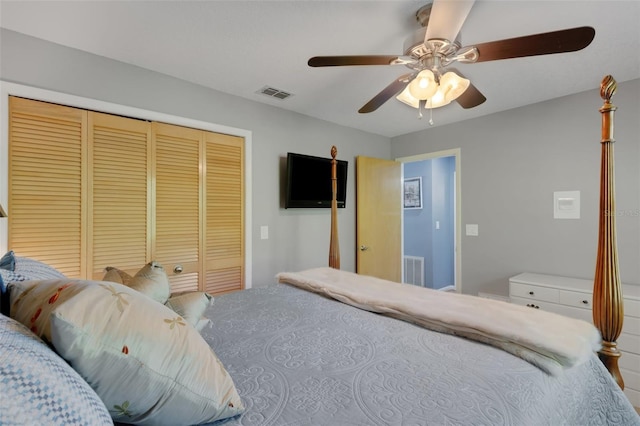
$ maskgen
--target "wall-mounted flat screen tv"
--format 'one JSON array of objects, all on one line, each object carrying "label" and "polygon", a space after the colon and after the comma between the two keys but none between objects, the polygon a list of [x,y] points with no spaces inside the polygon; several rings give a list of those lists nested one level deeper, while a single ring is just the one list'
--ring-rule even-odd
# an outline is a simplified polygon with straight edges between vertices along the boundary
[{"label": "wall-mounted flat screen tv", "polygon": [[[331,164],[332,159],[293,153],[287,153],[287,168],[286,191],[285,208],[330,208],[332,197]],[[343,160],[337,160],[337,205],[340,209],[346,206],[346,197],[348,162]]]}]

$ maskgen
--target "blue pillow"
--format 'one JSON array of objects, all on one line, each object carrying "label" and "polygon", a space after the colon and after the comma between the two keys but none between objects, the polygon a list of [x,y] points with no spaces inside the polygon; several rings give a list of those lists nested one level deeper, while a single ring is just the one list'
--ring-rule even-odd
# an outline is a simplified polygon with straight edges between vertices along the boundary
[{"label": "blue pillow", "polygon": [[62,273],[53,267],[43,262],[31,258],[19,256],[15,256],[14,267],[13,271],[28,278],[26,279],[28,280],[62,279],[66,278]]},{"label": "blue pillow", "polygon": [[0,396],[0,424],[5,425],[31,424],[48,425],[113,425],[112,419],[103,402],[93,390],[70,365],[24,326],[13,319],[0,315]]},{"label": "blue pillow", "polygon": [[4,269],[12,271],[16,270],[15,269],[15,255],[13,250],[9,250],[5,255],[0,258],[0,269]]},{"label": "blue pillow", "polygon": [[10,307],[9,302],[8,285],[13,282],[26,281],[28,280],[28,278],[18,273],[4,269],[0,269],[0,313],[5,315],[9,315],[9,311]]}]

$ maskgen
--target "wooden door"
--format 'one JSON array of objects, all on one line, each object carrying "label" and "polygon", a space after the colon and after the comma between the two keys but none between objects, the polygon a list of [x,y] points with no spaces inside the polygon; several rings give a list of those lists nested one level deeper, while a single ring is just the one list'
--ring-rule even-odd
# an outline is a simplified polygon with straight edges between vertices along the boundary
[{"label": "wooden door", "polygon": [[204,290],[213,294],[217,294],[244,289],[244,138],[209,132],[205,132],[206,150],[206,172],[205,191],[206,196],[205,213],[206,223],[204,235],[205,259],[204,271],[205,279]]},{"label": "wooden door", "polygon": [[152,215],[151,183],[150,152],[147,148],[150,142],[151,126],[145,121],[107,114],[89,112],[89,179],[88,204],[90,221],[86,222],[90,239],[87,254],[90,266],[89,277],[96,279],[103,279],[105,266],[116,267],[133,275],[150,259],[151,235],[150,219]]},{"label": "wooden door", "polygon": [[161,123],[134,119],[11,97],[9,112],[9,165],[8,244],[18,255],[35,258],[55,267],[70,277],[101,279],[107,265],[135,274],[149,260],[157,260],[166,268],[174,292],[200,290],[218,294],[243,289],[245,284],[244,263],[245,248],[244,219],[244,138]]},{"label": "wooden door", "polygon": [[399,162],[359,156],[356,160],[357,209],[356,268],[357,273],[372,276],[397,282],[401,282],[401,239],[402,195],[401,166]]},{"label": "wooden door", "polygon": [[202,188],[202,172],[200,164],[202,132],[198,130],[160,123],[153,123],[153,140],[155,144],[155,234],[153,252],[154,259],[162,264],[170,278],[172,292],[193,291],[200,289],[201,271],[201,215],[203,199]]},{"label": "wooden door", "polygon": [[88,267],[85,254],[87,250],[85,222],[87,214],[86,191],[86,132],[87,112],[79,109],[19,98],[11,97],[9,105],[9,162],[8,246],[20,256],[31,257],[51,265],[70,277],[84,278]]}]

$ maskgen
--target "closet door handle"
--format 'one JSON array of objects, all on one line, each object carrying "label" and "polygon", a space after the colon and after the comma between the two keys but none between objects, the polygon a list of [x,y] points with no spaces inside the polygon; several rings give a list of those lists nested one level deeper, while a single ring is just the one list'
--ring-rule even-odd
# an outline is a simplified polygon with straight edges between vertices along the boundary
[{"label": "closet door handle", "polygon": [[173,273],[179,274],[183,272],[183,266],[181,265],[176,265],[173,270],[175,272]]},{"label": "closet door handle", "polygon": [[369,247],[364,245],[361,245],[360,248],[361,251],[365,251],[369,249]]}]

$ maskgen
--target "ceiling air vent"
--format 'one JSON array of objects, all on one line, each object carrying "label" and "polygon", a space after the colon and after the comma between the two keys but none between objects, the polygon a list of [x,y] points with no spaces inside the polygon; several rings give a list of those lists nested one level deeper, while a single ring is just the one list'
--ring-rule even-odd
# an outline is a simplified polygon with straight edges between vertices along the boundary
[{"label": "ceiling air vent", "polygon": [[265,86],[257,92],[268,96],[283,100],[291,96],[292,96],[292,94],[272,87],[266,86]]}]

